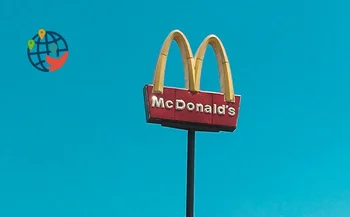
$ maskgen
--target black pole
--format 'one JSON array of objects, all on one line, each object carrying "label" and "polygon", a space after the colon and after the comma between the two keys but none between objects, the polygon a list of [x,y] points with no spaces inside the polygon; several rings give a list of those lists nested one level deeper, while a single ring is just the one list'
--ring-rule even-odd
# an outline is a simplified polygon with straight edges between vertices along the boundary
[{"label": "black pole", "polygon": [[188,129],[188,139],[187,160],[187,186],[186,205],[186,217],[193,217],[194,209],[194,167],[195,147],[195,131],[190,129],[189,131]]}]

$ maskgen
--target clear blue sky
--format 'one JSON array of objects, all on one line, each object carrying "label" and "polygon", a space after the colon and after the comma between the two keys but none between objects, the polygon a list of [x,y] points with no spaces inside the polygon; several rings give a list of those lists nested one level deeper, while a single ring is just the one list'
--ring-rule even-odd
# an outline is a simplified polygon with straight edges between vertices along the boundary
[{"label": "clear blue sky", "polygon": [[[348,103],[350,62],[350,28],[349,1],[299,0],[197,1],[128,1],[124,0],[48,1],[0,0],[1,35],[0,117],[0,216],[9,217],[183,217],[185,212],[186,132],[145,124],[142,89],[144,85],[151,82],[154,68],[161,45],[170,31],[178,27],[186,34],[194,49],[207,34],[215,33],[222,39],[230,59],[236,92],[243,96],[238,129],[233,133],[197,133],[196,153],[195,217],[348,217],[350,213],[350,144]],[[55,73],[41,73],[31,66],[26,55],[26,42],[40,28],[55,31],[63,35],[69,44],[70,55],[64,67]],[[166,85],[182,87],[183,83],[183,72],[178,48],[172,45],[166,75]],[[210,49],[204,63],[202,89],[219,91],[218,74],[214,55]],[[132,85],[132,90],[125,92]]]}]

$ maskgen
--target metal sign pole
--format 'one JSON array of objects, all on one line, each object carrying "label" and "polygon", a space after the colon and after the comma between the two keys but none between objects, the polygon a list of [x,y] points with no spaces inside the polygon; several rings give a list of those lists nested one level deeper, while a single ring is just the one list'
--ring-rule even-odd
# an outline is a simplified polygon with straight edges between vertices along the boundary
[{"label": "metal sign pole", "polygon": [[195,130],[189,129],[188,132],[188,138],[187,159],[187,183],[186,204],[186,217],[193,217],[194,209],[194,167],[195,147]]}]

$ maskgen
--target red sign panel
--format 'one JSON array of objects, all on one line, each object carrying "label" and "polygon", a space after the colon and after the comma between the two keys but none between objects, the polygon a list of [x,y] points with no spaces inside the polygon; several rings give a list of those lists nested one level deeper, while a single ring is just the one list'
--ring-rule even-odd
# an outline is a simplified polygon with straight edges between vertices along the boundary
[{"label": "red sign panel", "polygon": [[146,85],[144,88],[144,93],[147,123],[158,123],[166,126],[186,129],[191,128],[196,130],[209,131],[234,131],[236,128],[240,102],[240,96],[235,94],[235,102],[225,102],[224,94],[201,91],[193,93],[185,89],[165,87],[164,86],[163,93],[153,93],[153,85]]}]

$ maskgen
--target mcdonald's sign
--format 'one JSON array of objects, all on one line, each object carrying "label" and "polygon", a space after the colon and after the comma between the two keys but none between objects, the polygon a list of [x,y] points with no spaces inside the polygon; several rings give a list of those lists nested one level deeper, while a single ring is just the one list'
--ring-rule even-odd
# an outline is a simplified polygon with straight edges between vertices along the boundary
[{"label": "mcdonald's sign", "polygon": [[[154,74],[153,80],[153,84],[145,85],[144,90],[144,95],[146,114],[146,121],[149,123],[156,123],[164,126],[183,129],[193,129],[199,131],[209,131],[213,132],[224,131],[232,132],[236,129],[241,97],[234,94],[233,82],[229,62],[224,46],[218,37],[214,35],[207,36],[200,45],[194,57],[189,43],[185,35],[180,30],[174,30],[168,35],[163,44],[159,55]],[[169,49],[173,40],[176,41],[180,49],[183,62],[185,77],[185,88],[164,87],[164,76]],[[200,82],[203,60],[208,45],[211,45],[216,55],[219,70],[221,93],[202,91],[200,89]]]}]

